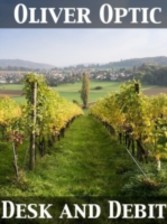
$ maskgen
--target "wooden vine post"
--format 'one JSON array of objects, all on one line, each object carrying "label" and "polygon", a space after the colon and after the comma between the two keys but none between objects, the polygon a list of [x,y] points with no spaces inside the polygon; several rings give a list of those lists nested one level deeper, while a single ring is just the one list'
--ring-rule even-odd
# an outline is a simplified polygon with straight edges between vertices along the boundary
[{"label": "wooden vine post", "polygon": [[16,143],[12,142],[13,157],[13,163],[16,175],[17,180],[19,180],[19,173],[18,162],[18,158],[15,144]]},{"label": "wooden vine post", "polygon": [[35,168],[36,156],[36,128],[37,112],[37,81],[35,81],[31,83],[32,92],[32,96],[31,100],[32,110],[31,117],[32,127],[30,135],[30,141],[29,156],[30,154],[29,161],[29,169],[32,170]]}]

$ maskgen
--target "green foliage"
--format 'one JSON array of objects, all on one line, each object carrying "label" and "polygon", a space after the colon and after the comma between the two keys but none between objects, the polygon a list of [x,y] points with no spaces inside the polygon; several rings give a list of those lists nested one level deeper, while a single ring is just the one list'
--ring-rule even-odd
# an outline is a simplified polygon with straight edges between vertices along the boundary
[{"label": "green foliage", "polygon": [[16,103],[14,100],[8,97],[1,97],[0,100],[0,125],[3,126],[8,127],[14,125],[17,120],[21,117],[21,109]]},{"label": "green foliage", "polygon": [[156,198],[161,198],[166,197],[167,193],[167,188],[166,184],[167,180],[167,175],[166,171],[167,167],[166,161],[163,161],[163,163],[161,171],[157,172],[155,164],[152,162],[146,165],[146,163],[143,168],[147,174],[147,178],[137,174],[138,173],[133,173],[133,177],[132,175],[129,180],[123,187],[121,193],[122,191],[122,195],[126,195],[127,197],[136,198],[143,198],[143,199],[147,198],[151,199]]},{"label": "green foliage", "polygon": [[[99,81],[91,80],[90,87],[89,100],[88,98],[89,103],[97,101],[99,98],[104,97],[111,92],[115,92],[119,91],[119,88],[121,84],[121,82],[105,81]],[[63,97],[70,101],[76,100],[80,103],[82,102],[80,96],[80,94],[78,90],[81,89],[81,82],[76,82],[78,83],[70,84],[62,84],[52,88],[57,92]],[[165,88],[149,85],[144,85],[143,84],[142,89],[146,95],[155,95],[164,92],[166,92],[167,88]],[[1,86],[0,84],[0,89],[3,93],[3,89],[7,92],[11,90],[22,90],[23,86],[23,85],[19,84],[21,85],[11,84],[7,85],[2,84]],[[26,101],[24,96],[13,96],[13,98],[17,103],[25,105]],[[100,90],[95,90],[96,85],[97,86],[101,86],[103,88]]]},{"label": "green foliage", "polygon": [[144,64],[140,66],[133,71],[130,72],[133,74],[133,78],[138,79],[143,83],[151,85],[166,86],[167,84],[167,75],[166,77],[167,69],[165,62],[163,66],[161,66],[150,64]]},{"label": "green foliage", "polygon": [[32,92],[31,83],[37,82],[37,120],[36,131],[37,135],[41,138],[43,138],[51,135],[52,134],[58,134],[61,129],[65,127],[68,122],[69,121],[74,117],[79,115],[82,114],[82,110],[75,104],[69,102],[63,98],[55,91],[49,87],[47,85],[43,76],[31,74],[26,76],[25,81],[25,93],[27,100],[27,105],[25,111],[26,111],[27,121],[26,126],[27,124],[30,128],[32,128],[30,120],[31,120],[31,112],[34,108],[32,107],[31,102]]},{"label": "green foliage", "polygon": [[88,104],[89,89],[89,81],[88,74],[84,73],[82,79],[82,83],[81,94],[81,98],[83,102],[83,107],[86,108],[87,108]]},{"label": "green foliage", "polygon": [[[59,134],[60,135],[61,130],[66,128],[67,125],[73,118],[82,114],[81,108],[75,104],[68,102],[52,89],[48,87],[44,78],[42,75],[32,74],[28,74],[25,78],[25,86],[24,90],[27,101],[27,105],[25,107],[25,123],[27,127],[27,135],[29,135],[31,140],[33,134],[36,140],[34,144],[38,146],[41,156],[43,156],[46,154],[47,148],[48,143],[53,144]],[[34,88],[36,88],[36,106],[33,102],[33,94]],[[30,158],[34,159],[33,158],[35,154],[33,150],[32,150],[32,154],[30,151]],[[30,148],[32,149],[34,147],[32,142],[30,140]],[[34,164],[34,162],[30,162],[30,164]],[[30,165],[30,167],[34,167],[34,165]],[[34,110],[35,112],[36,115],[34,115]],[[33,85],[36,84],[36,87]],[[34,121],[35,118],[35,123]]]},{"label": "green foliage", "polygon": [[167,139],[167,95],[160,95],[156,97],[149,98],[144,95],[140,90],[141,88],[139,83],[135,81],[129,81],[121,86],[120,92],[109,96],[96,102],[96,103],[91,109],[91,113],[102,121],[113,127],[118,134],[121,133],[123,134],[128,132],[129,138],[133,140],[140,141],[142,144],[153,145],[148,148],[153,149],[152,153],[156,156],[158,154],[163,157],[166,150],[167,151],[166,145]]},{"label": "green foliage", "polygon": [[[8,149],[6,148],[0,154],[5,156],[6,160],[3,168],[2,165],[4,160],[0,155],[0,162],[1,166],[0,173],[0,185],[1,189],[0,196],[46,196],[95,196],[117,196],[124,185],[128,180],[131,175],[130,171],[135,170],[134,165],[130,160],[126,152],[121,145],[117,144],[116,140],[110,136],[104,127],[97,120],[87,114],[86,116],[82,116],[76,119],[66,132],[65,137],[55,144],[52,153],[47,155],[38,161],[38,165],[33,172],[21,172],[21,183],[16,183],[15,181],[11,181],[11,177],[13,174],[12,167],[9,165],[12,159]],[[21,169],[26,165],[23,163],[26,149],[25,145],[19,147],[19,163]],[[120,173],[116,171],[120,167],[126,168],[126,172]]]},{"label": "green foliage", "polygon": [[157,197],[158,195],[158,193],[161,188],[161,187],[160,183],[153,179],[147,178],[142,177],[144,176],[137,175],[135,176],[130,178],[129,182],[123,187],[122,191],[122,195],[125,195],[130,198],[148,198]]},{"label": "green foliage", "polygon": [[101,86],[97,86],[93,88],[91,89],[93,90],[102,90],[104,88]]},{"label": "green foliage", "polygon": [[[27,104],[20,106],[12,99],[8,97],[0,98],[0,136],[3,141],[10,141],[13,152],[14,162],[17,175],[18,176],[17,154],[17,149],[20,144],[27,140],[31,141],[30,142],[30,149],[36,146],[39,150],[42,157],[46,152],[48,145],[53,143],[60,134],[62,129],[64,130],[68,124],[73,118],[78,116],[82,114],[81,108],[75,104],[67,101],[63,98],[58,95],[54,90],[48,87],[44,78],[42,75],[33,74],[29,74],[25,76],[24,85],[24,92],[27,102]],[[35,161],[37,153],[38,152],[34,149],[32,154],[32,150],[29,150],[29,157]],[[33,100],[34,83],[37,87],[37,91],[36,104],[31,103],[34,99]],[[32,135],[35,136],[33,145],[31,139],[32,139]],[[35,122],[34,121],[34,111],[36,111],[36,115]],[[33,161],[32,164],[36,164]]]}]

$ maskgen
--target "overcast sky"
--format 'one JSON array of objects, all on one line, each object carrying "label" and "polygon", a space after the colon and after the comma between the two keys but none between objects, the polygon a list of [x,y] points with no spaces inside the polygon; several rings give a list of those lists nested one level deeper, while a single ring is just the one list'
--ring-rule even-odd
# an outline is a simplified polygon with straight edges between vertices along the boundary
[{"label": "overcast sky", "polygon": [[0,34],[0,59],[20,59],[51,64],[57,66],[75,65],[81,63],[103,63],[125,59],[140,57],[167,56],[167,29],[89,29],[17,29],[1,29]]}]

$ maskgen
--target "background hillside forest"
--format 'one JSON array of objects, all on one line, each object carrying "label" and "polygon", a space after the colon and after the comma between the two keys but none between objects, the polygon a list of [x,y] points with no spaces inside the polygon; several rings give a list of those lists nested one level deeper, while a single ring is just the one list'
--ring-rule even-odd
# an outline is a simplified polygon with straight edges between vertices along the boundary
[{"label": "background hillside forest", "polygon": [[[131,78],[132,80],[133,78],[139,80],[144,84],[157,85],[162,86],[166,86],[167,84],[167,67],[159,67],[159,66],[143,64],[139,67],[134,67],[133,69],[129,70],[124,70],[124,72],[128,73],[132,73]],[[130,79],[126,77],[121,79],[119,80],[126,80]]]}]

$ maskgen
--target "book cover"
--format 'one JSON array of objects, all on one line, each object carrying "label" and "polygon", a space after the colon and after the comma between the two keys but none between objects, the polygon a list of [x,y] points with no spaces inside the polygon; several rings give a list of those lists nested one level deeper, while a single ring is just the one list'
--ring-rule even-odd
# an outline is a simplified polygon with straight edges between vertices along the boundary
[{"label": "book cover", "polygon": [[0,11],[0,147],[0,223],[71,223],[95,223],[99,224],[120,223],[166,223],[167,213],[167,77],[167,49],[166,45],[167,31],[166,17],[167,13],[167,6],[164,1],[122,0],[93,1],[71,0],[28,0],[18,1],[2,0]]}]

